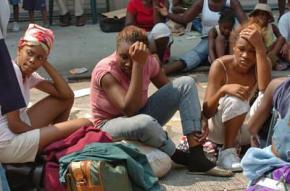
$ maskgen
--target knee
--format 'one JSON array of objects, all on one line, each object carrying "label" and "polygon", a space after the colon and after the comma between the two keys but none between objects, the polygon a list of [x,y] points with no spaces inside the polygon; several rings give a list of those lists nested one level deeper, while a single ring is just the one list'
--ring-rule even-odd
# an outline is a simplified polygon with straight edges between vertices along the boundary
[{"label": "knee", "polygon": [[225,98],[224,99],[220,105],[221,106],[223,111],[222,120],[224,122],[229,120],[235,117],[248,112],[250,108],[248,101],[241,100],[241,99],[234,96],[229,96]]},{"label": "knee", "polygon": [[183,90],[192,91],[197,91],[196,88],[196,84],[195,80],[191,77],[187,76],[185,76],[177,78],[174,82],[175,86],[176,86],[181,89]]},{"label": "knee", "polygon": [[138,117],[140,117],[140,121],[141,123],[139,131],[141,131],[143,135],[148,136],[154,136],[155,134],[159,134],[155,131],[158,131],[161,127],[157,120],[151,116],[150,115],[142,114]]},{"label": "knee", "polygon": [[224,108],[226,108],[232,110],[239,110],[237,109],[242,108],[247,111],[249,109],[249,105],[248,101],[245,101],[237,97],[233,96],[227,96],[228,97],[224,98],[223,102],[224,104]]}]

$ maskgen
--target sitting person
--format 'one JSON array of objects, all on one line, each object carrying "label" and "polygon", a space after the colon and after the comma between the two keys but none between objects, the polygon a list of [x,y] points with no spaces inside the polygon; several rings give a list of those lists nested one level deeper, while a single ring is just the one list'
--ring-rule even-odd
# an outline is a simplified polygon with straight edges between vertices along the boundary
[{"label": "sitting person", "polygon": [[[173,0],[172,4],[171,11],[176,14],[182,14],[194,4],[196,0]],[[202,33],[201,17],[197,17],[190,23],[192,23],[191,28],[192,29],[200,33]]]},{"label": "sitting person", "polygon": [[[283,14],[280,19],[278,23],[278,27],[281,34],[286,40],[286,41],[282,48],[280,53],[283,59],[289,62],[290,62],[290,21],[289,23],[290,17],[290,12],[286,12],[288,13]],[[290,0],[288,3],[288,10],[290,10]]]},{"label": "sitting person", "polygon": [[199,43],[184,55],[176,61],[172,63],[168,64],[164,67],[166,74],[182,70],[187,71],[191,70],[197,67],[208,60],[208,40],[207,36],[210,29],[218,24],[219,16],[220,18],[220,13],[224,8],[228,7],[232,8],[235,13],[235,15],[240,23],[243,23],[247,19],[246,15],[243,11],[240,2],[237,0],[197,0],[190,8],[185,11],[183,15],[169,13],[165,6],[161,5],[158,9],[161,15],[176,22],[184,25],[193,20],[197,16],[201,13],[202,23],[202,35],[204,36]]},{"label": "sitting person", "polygon": [[[52,31],[34,24],[30,24],[23,38],[20,39],[18,47],[17,57],[13,63],[14,70],[26,105],[29,104],[30,95],[29,90],[34,87],[48,94],[50,94],[29,108],[26,107],[12,111],[6,114],[0,114],[0,163],[21,163],[34,161],[37,154],[47,145],[57,140],[67,136],[82,126],[92,124],[88,119],[81,119],[65,122],[68,118],[73,103],[74,97],[72,90],[61,76],[47,60],[49,54],[53,44],[54,37]],[[39,74],[34,71],[42,66],[51,78],[52,82],[43,79]]]},{"label": "sitting person", "polygon": [[[201,125],[201,120],[200,105],[194,80],[189,77],[184,77],[176,79],[170,82],[160,67],[158,57],[148,53],[148,41],[146,31],[134,26],[127,26],[117,35],[117,43],[116,52],[100,61],[95,67],[92,74],[91,85],[91,102],[92,114],[95,126],[112,135],[114,141],[125,139],[137,141],[159,149],[169,155],[173,161],[187,166],[189,170],[201,173],[218,176],[231,176],[232,172],[217,167],[205,157],[201,143],[207,135],[207,129],[202,130]],[[190,148],[190,153],[186,153],[176,149],[175,145],[162,128],[179,108],[183,130],[183,134],[187,136]],[[148,89],[151,81],[159,90],[148,98]]]},{"label": "sitting person", "polygon": [[259,96],[251,108],[250,114],[254,112],[262,97],[263,93],[271,79],[271,69],[270,64],[266,58],[266,53],[261,35],[258,31],[257,27],[252,25],[235,31],[232,36],[233,55],[227,55],[215,60],[211,66],[208,79],[208,85],[205,94],[203,105],[203,113],[209,120],[209,140],[219,144],[223,144],[223,148],[219,153],[217,164],[222,167],[234,171],[241,171],[240,161],[235,146],[238,136],[239,131],[241,131],[241,137],[248,138],[242,142],[250,143],[250,137],[243,123],[250,108],[249,101],[253,96],[256,90],[259,89]]},{"label": "sitting person", "polygon": [[[289,100],[290,96],[290,91],[289,82],[290,78],[287,79],[286,77],[282,77],[272,80],[271,82],[267,88],[264,95],[263,99],[261,103],[257,109],[255,114],[251,117],[248,123],[249,132],[250,132],[252,136],[253,142],[252,146],[258,146],[259,140],[258,133],[263,127],[263,125],[269,116],[273,108],[277,111],[280,117],[284,118],[287,113],[288,109],[290,106]],[[263,115],[260,114],[263,113]]]},{"label": "sitting person", "polygon": [[269,84],[264,94],[263,100],[252,117],[250,119],[248,125],[249,130],[252,136],[253,146],[259,146],[260,140],[258,136],[258,132],[262,129],[264,123],[270,115],[271,111],[274,109],[278,114],[278,119],[276,123],[274,128],[274,132],[272,136],[272,145],[268,146],[264,148],[257,148],[253,147],[248,150],[241,161],[244,173],[250,181],[250,185],[255,183],[260,178],[265,176],[265,174],[270,172],[276,168],[285,165],[289,166],[290,158],[289,152],[290,152],[289,142],[290,130],[289,126],[290,112],[290,78],[283,77],[272,80]]},{"label": "sitting person", "polygon": [[160,61],[164,64],[169,60],[170,54],[170,46],[172,42],[171,32],[169,28],[165,23],[165,18],[161,16],[155,7],[159,5],[159,3],[165,3],[168,9],[168,0],[130,0],[128,3],[127,10],[125,26],[134,25],[138,27],[142,28],[149,32],[148,36],[149,44],[150,51],[153,53],[157,53]]},{"label": "sitting person", "polygon": [[217,25],[210,30],[208,34],[208,38],[209,56],[209,62],[212,63],[215,59],[220,57],[226,55],[230,54],[230,50],[229,43],[230,45],[229,39],[231,32],[233,29],[235,22],[235,18],[232,9],[228,8],[227,8],[222,11]]},{"label": "sitting person", "polygon": [[280,34],[278,27],[274,24],[272,23],[274,20],[273,14],[272,14],[270,6],[267,4],[258,3],[250,14],[249,17],[249,25],[253,24],[257,24],[261,27],[263,36],[263,38],[267,51],[267,55],[271,60],[273,68],[273,69],[278,70],[282,70],[286,69],[287,66],[282,64],[277,64],[279,55],[280,57],[280,52],[285,42],[285,38]]}]

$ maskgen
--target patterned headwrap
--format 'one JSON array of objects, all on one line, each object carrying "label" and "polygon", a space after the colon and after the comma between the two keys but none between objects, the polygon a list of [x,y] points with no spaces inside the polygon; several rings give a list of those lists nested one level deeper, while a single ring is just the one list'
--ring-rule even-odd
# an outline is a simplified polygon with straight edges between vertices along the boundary
[{"label": "patterned headwrap", "polygon": [[54,39],[54,35],[52,30],[45,28],[36,24],[29,24],[28,28],[25,33],[23,37],[20,39],[18,47],[21,48],[25,45],[39,45],[45,50],[48,55],[53,45]]}]

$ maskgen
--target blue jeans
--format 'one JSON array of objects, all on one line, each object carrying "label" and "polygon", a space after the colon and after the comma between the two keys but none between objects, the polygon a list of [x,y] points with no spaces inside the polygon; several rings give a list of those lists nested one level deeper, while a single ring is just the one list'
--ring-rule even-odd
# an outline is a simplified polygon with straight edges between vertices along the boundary
[{"label": "blue jeans", "polygon": [[201,18],[200,17],[196,17],[192,22],[192,29],[200,33],[202,33],[202,29]]},{"label": "blue jeans", "polygon": [[0,191],[10,191],[9,187],[5,174],[5,172],[1,164],[0,165]]},{"label": "blue jeans", "polygon": [[207,38],[205,39],[201,39],[201,41],[192,49],[180,58],[180,59],[186,66],[185,71],[188,71],[195,68],[201,64],[201,63],[206,61],[208,58],[208,40]]},{"label": "blue jeans", "polygon": [[195,81],[190,77],[180,77],[162,87],[149,98],[145,106],[135,115],[131,117],[123,116],[106,121],[101,127],[102,130],[110,133],[115,140],[121,140],[123,139],[139,141],[150,146],[158,148],[166,153],[170,156],[172,156],[176,149],[174,144],[167,134],[162,128],[171,118],[179,108],[183,132],[184,136],[192,133],[201,131],[201,123],[200,125],[201,111],[197,89],[195,85]]}]

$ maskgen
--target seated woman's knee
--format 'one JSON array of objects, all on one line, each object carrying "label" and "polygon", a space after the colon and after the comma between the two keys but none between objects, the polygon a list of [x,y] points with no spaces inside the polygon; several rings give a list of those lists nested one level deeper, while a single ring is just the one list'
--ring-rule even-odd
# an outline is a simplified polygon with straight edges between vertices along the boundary
[{"label": "seated woman's knee", "polygon": [[149,115],[143,114],[141,114],[139,115],[140,119],[139,130],[143,132],[144,134],[148,134],[155,133],[156,131],[160,126],[160,125],[156,119]]},{"label": "seated woman's knee", "polygon": [[223,115],[227,115],[234,116],[235,114],[240,115],[240,114],[248,112],[250,109],[250,107],[248,101],[245,101],[241,99],[234,96],[226,96],[228,97],[224,98],[220,104],[221,109],[225,112],[224,113]]},{"label": "seated woman's knee", "polygon": [[174,82],[178,87],[185,87],[187,89],[195,88],[196,87],[196,83],[194,79],[192,77],[186,76],[181,77],[177,78]]}]

